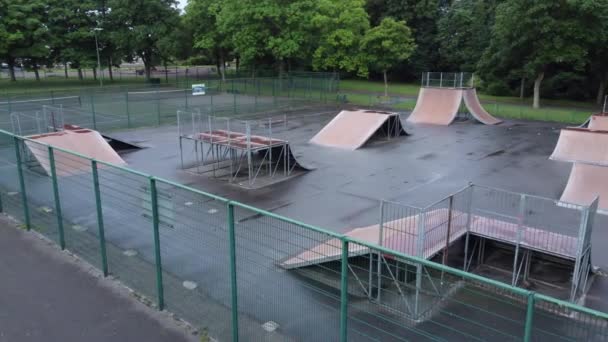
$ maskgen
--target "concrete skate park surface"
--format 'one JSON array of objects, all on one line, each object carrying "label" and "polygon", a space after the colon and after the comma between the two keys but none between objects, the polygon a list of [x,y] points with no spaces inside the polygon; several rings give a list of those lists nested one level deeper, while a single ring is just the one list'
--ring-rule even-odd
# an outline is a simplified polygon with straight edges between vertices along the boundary
[{"label": "concrete skate park surface", "polygon": [[[409,136],[371,143],[354,152],[317,146],[307,142],[340,111],[331,114],[290,119],[287,128],[282,131],[277,129],[276,138],[288,140],[298,160],[304,164],[314,166],[315,170],[289,180],[256,190],[246,190],[211,177],[191,174],[180,169],[180,159],[176,126],[113,132],[114,137],[149,147],[138,151],[120,155],[130,168],[168,179],[221,196],[338,232],[378,223],[378,200],[383,199],[421,206],[427,205],[465,186],[468,182],[559,199],[568,179],[571,165],[548,160],[563,126],[558,124],[523,121],[508,121],[498,126],[490,126],[468,122],[457,122],[450,126],[414,125],[406,123],[407,113],[401,117]],[[298,317],[298,313],[311,324],[318,321],[314,332],[297,325],[285,328],[289,335],[330,338],[335,335],[336,324],[326,311],[308,297],[315,298],[301,285],[301,280],[287,277],[288,273],[273,272],[264,270],[256,274],[245,275],[248,284],[256,283],[254,287],[239,290],[239,301],[243,297],[242,310],[263,322],[278,314],[284,317]],[[224,303],[229,302],[228,296],[230,284],[227,271],[219,264],[213,279],[207,279],[211,271],[199,272],[200,265],[182,265],[176,267],[185,272],[189,272],[188,277],[198,281],[201,289],[209,288],[209,295]],[[608,282],[602,276],[596,277],[586,305],[607,312],[608,306],[605,296],[608,291]],[[284,293],[298,293],[289,303],[272,309],[251,303],[253,297],[274,298]],[[592,263],[603,268],[608,267],[608,253],[594,243]],[[606,241],[605,218],[597,215],[592,241]],[[170,263],[189,253],[186,248],[164,251],[163,259]],[[109,237],[114,238],[134,239],[135,232],[124,231]],[[225,254],[210,256],[222,263],[229,257]],[[191,260],[202,258],[200,247]],[[194,156],[189,154],[184,162],[193,162]],[[149,234],[149,229],[145,229],[142,234]],[[207,260],[204,267],[211,267]],[[269,313],[275,309],[282,312]]]}]

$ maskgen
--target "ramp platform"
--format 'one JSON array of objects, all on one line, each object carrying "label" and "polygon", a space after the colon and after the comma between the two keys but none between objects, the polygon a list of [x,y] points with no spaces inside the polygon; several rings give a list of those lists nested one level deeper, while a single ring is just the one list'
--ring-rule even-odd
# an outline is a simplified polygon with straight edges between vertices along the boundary
[{"label": "ramp platform", "polygon": [[470,88],[463,91],[463,96],[464,102],[470,114],[478,121],[484,124],[489,125],[495,125],[501,123],[502,121],[494,117],[487,112],[483,107],[480,102],[475,88]]},{"label": "ramp platform", "polygon": [[421,87],[415,107],[407,121],[420,124],[450,125],[456,118],[463,101],[468,112],[474,119],[483,124],[490,125],[495,125],[501,123],[502,121],[494,117],[485,110],[481,104],[475,88],[474,75],[469,73],[457,73],[427,72],[422,75]]},{"label": "ramp platform", "polygon": [[551,160],[567,162],[580,163],[602,166],[608,166],[608,131],[603,131],[581,128],[565,128],[561,130],[559,138],[555,148],[550,158]]},{"label": "ramp platform", "polygon": [[[463,270],[468,271],[472,266],[479,267],[485,264],[486,244],[500,244],[513,251],[511,262],[503,259],[511,266],[511,285],[526,284],[533,270],[531,264],[540,260],[549,261],[573,268],[564,271],[570,280],[564,282],[564,295],[574,302],[586,293],[588,276],[591,271],[591,234],[598,201],[597,196],[583,205],[572,203],[561,204],[556,200],[490,188],[471,185],[464,189],[424,208],[413,207],[392,202],[382,201],[380,206],[381,216],[379,224],[352,229],[344,234],[353,240],[382,246],[389,249],[426,259],[432,259],[441,255],[444,264],[450,264],[448,254],[450,250],[464,248],[463,253],[458,253],[455,262],[463,266]],[[341,238],[330,238],[281,261],[279,265],[286,269],[300,269],[339,261],[341,257]],[[378,253],[362,244],[349,244],[348,258],[372,258]],[[365,284],[363,279],[360,283],[364,293],[372,293],[372,287],[381,288],[380,285]],[[378,264],[386,262],[381,254],[377,256]],[[422,274],[418,268],[416,278],[418,282]],[[373,268],[369,266],[370,277],[362,277],[372,279]],[[506,265],[500,262],[498,268]]]},{"label": "ramp platform", "polygon": [[608,131],[608,113],[598,113],[600,114],[595,114],[590,116],[582,125],[578,126],[580,128],[586,128],[596,130],[601,130]]},{"label": "ramp platform", "polygon": [[356,150],[375,137],[384,137],[388,139],[404,135],[407,135],[401,124],[398,113],[366,110],[357,110],[355,111],[343,110],[335,117],[320,131],[309,141],[314,144],[350,150]]},{"label": "ramp platform", "polygon": [[463,89],[443,88],[437,88],[421,87],[416,105],[407,120],[408,122],[420,124],[450,125],[456,119],[460,105],[462,101]]},{"label": "ramp platform", "polygon": [[604,214],[608,214],[608,171],[605,167],[578,163],[574,163],[566,186],[559,201],[582,205],[586,205],[592,202],[595,198],[599,196],[598,213]]},{"label": "ramp platform", "polygon": [[[126,163],[112,148],[99,132],[89,129],[75,128],[68,126],[62,131],[30,136],[26,138],[56,147],[74,152],[96,160],[117,165],[125,165]],[[54,150],[55,163],[62,166],[56,168],[57,176],[66,176],[82,172],[89,172],[91,167],[89,164],[83,164],[80,159],[71,154],[57,150]],[[51,168],[49,160],[48,150],[40,145],[33,141],[26,141],[25,143],[35,158],[49,176],[51,173]]]}]

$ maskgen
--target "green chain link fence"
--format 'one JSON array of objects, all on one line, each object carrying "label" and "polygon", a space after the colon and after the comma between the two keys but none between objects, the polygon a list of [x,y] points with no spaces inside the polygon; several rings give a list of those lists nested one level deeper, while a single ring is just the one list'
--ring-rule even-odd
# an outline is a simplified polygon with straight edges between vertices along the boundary
[{"label": "green chain link fence", "polygon": [[97,130],[120,129],[169,124],[176,124],[176,110],[199,110],[204,114],[211,114],[217,116],[239,116],[262,112],[270,114],[335,103],[339,79],[303,75],[280,78],[252,78],[200,81],[205,84],[206,95],[193,95],[191,87],[191,83],[129,86],[96,88],[84,88],[77,92],[73,90],[8,94],[0,97],[0,129],[16,132],[22,135],[34,134],[40,127],[39,121],[60,115],[66,123],[89,127]]},{"label": "green chain link fence", "polygon": [[[0,209],[21,222],[26,229],[37,231],[101,270],[105,276],[111,275],[133,289],[153,306],[173,312],[221,340],[249,340],[282,341],[296,340],[353,341],[449,340],[594,341],[608,340],[608,315],[566,302],[355,239],[124,167],[108,164],[0,130]],[[288,260],[315,246],[315,257],[325,259],[324,263],[291,269],[285,266]]]}]

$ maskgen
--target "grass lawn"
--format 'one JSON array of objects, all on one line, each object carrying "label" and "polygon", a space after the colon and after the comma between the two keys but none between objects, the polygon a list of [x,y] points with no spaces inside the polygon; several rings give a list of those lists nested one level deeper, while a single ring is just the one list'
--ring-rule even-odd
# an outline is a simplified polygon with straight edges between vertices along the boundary
[{"label": "grass lawn", "polygon": [[[545,99],[541,100],[542,107],[538,109],[532,109],[532,98],[521,99],[517,97],[495,96],[480,93],[479,97],[486,110],[493,115],[503,118],[521,119],[558,122],[574,124],[582,123],[593,113],[599,111],[599,107],[593,103],[565,100]],[[371,105],[380,104],[379,95],[384,93],[384,84],[378,81],[356,80],[341,80],[340,85],[340,92],[345,95],[350,103],[361,105]],[[393,97],[397,96],[404,97],[413,97],[417,96],[420,86],[416,84],[398,83],[389,83],[389,95]],[[403,100],[397,102],[393,107],[397,109],[410,110],[415,106],[415,99],[411,101]]]},{"label": "grass lawn", "polygon": [[[0,80],[0,97],[7,95],[20,95],[42,93],[53,91],[66,91],[84,88],[88,88],[99,87],[99,82],[92,79],[86,79],[81,81],[76,78],[49,78],[38,81],[31,79],[20,79],[15,82],[12,82],[4,78]],[[125,78],[121,80],[115,79],[114,81],[104,80],[104,88],[118,86],[145,84],[144,79],[142,78]]]}]

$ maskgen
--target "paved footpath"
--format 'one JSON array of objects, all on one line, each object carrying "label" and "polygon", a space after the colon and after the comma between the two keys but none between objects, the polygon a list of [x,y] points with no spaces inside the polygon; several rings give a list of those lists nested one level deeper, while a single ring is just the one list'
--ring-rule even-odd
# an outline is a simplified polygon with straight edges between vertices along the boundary
[{"label": "paved footpath", "polygon": [[99,278],[98,272],[92,271],[90,266],[61,251],[54,245],[35,234],[18,229],[15,224],[6,217],[0,214],[0,342],[60,341],[65,342],[78,341],[97,342],[143,341],[147,342],[164,341],[179,342],[200,340],[166,314],[146,306],[132,297],[127,289],[108,279]]}]

